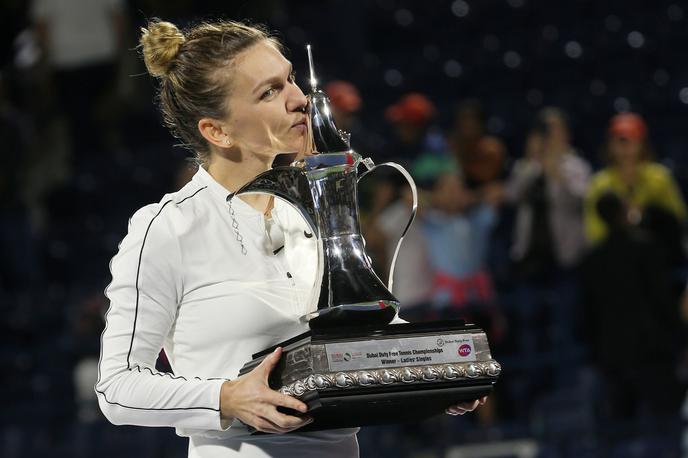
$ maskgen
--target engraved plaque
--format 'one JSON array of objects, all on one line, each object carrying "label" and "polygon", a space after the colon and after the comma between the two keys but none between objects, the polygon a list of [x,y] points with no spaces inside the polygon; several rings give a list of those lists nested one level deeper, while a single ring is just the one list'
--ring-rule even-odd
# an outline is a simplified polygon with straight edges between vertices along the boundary
[{"label": "engraved plaque", "polygon": [[341,371],[387,367],[413,366],[468,362],[476,361],[476,352],[472,336],[464,334],[450,334],[428,336],[410,337],[399,339],[381,339],[369,341],[343,342],[327,344],[325,346],[330,371]]}]

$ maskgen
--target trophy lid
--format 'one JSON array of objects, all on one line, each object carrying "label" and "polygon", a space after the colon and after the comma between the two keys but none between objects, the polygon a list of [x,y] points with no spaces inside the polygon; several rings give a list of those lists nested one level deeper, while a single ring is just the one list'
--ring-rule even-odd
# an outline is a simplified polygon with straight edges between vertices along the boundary
[{"label": "trophy lid", "polygon": [[341,131],[336,127],[330,107],[330,101],[326,94],[318,88],[317,80],[315,76],[311,48],[310,44],[306,46],[309,63],[311,92],[308,96],[309,103],[310,133],[312,136],[312,142],[315,152],[322,154],[348,152],[350,148],[348,136],[345,132]]}]

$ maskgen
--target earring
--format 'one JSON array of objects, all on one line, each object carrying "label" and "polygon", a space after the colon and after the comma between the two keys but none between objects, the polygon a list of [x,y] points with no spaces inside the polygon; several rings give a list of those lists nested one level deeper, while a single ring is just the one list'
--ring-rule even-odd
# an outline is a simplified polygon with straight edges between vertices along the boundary
[{"label": "earring", "polygon": [[231,143],[229,139],[225,139],[225,142],[224,140],[225,145],[230,146],[231,144]]}]

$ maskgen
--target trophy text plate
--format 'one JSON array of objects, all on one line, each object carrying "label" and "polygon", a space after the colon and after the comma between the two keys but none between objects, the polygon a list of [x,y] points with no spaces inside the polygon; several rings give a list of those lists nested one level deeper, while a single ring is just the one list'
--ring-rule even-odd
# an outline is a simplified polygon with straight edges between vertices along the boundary
[{"label": "trophy text plate", "polygon": [[469,362],[476,361],[476,353],[473,337],[464,333],[456,334],[381,339],[370,341],[337,342],[325,344],[325,350],[330,371],[345,371],[389,367],[430,365]]}]

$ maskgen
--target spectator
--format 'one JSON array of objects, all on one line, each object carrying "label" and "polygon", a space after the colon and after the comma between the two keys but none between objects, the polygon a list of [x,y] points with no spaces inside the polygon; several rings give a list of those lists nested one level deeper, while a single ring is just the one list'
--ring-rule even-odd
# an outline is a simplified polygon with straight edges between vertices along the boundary
[{"label": "spectator", "polygon": [[516,163],[506,186],[505,192],[507,200],[517,206],[516,224],[512,252],[517,272],[520,277],[529,279],[547,274],[554,269],[571,268],[581,256],[584,245],[583,222],[583,202],[590,175],[590,167],[577,153],[570,143],[570,132],[565,114],[556,108],[546,108],[539,113],[536,123],[527,140],[525,157]]},{"label": "spectator", "polygon": [[102,100],[114,86],[117,73],[117,64],[123,41],[124,16],[124,0],[33,0],[31,14],[42,50],[52,71],[60,110],[67,118],[73,150],[77,156],[77,160],[99,148],[106,148],[103,139],[114,129],[103,120],[109,116],[103,113]]},{"label": "spectator", "polygon": [[[405,236],[398,255],[393,278],[393,293],[401,302],[400,315],[405,319],[412,322],[427,320],[430,316],[429,303],[432,278],[427,245],[421,227],[421,219],[425,202],[419,202],[418,212],[414,221]],[[406,186],[401,188],[397,199],[386,197],[390,193],[394,193],[395,183],[386,179],[375,188],[376,195],[372,200],[381,200],[386,203],[393,199],[391,204],[380,210],[371,214],[371,220],[365,225],[366,251],[372,253],[377,265],[384,274],[384,279],[388,279],[390,266],[399,240],[411,214],[413,199],[411,190]]]},{"label": "spectator", "polygon": [[362,103],[359,92],[355,86],[350,82],[337,80],[329,83],[325,86],[325,92],[330,100],[330,107],[332,108],[336,123],[339,128],[345,131],[349,132],[355,119],[355,115],[361,107]]},{"label": "spectator", "polygon": [[596,198],[595,211],[606,228],[604,236],[586,257],[581,267],[582,290],[586,314],[587,343],[594,363],[603,375],[607,389],[603,398],[607,413],[613,420],[632,420],[641,415],[677,414],[683,392],[676,377],[676,358],[678,354],[678,304],[670,293],[667,271],[654,241],[630,223],[628,210],[622,198],[613,191],[606,191]]},{"label": "spectator", "polygon": [[490,194],[481,195],[466,189],[454,159],[437,155],[424,155],[415,162],[413,172],[419,185],[428,191],[428,206],[422,213],[419,223],[427,245],[430,265],[433,273],[433,287],[430,299],[437,314],[447,317],[474,313],[482,318],[486,315],[485,310],[494,305],[495,295],[489,273],[486,268],[486,259],[490,232],[497,220],[494,197]]},{"label": "spectator", "polygon": [[393,126],[392,140],[381,152],[379,161],[392,159],[410,161],[427,152],[446,152],[446,147],[441,135],[430,125],[436,114],[436,107],[428,97],[419,93],[408,93],[400,98],[396,103],[388,107],[385,112],[385,117]]},{"label": "spectator", "polygon": [[563,380],[567,379],[570,365],[576,354],[577,344],[574,336],[575,332],[577,292],[576,277],[573,270],[583,251],[584,246],[583,223],[583,201],[590,174],[589,165],[578,156],[570,141],[570,132],[565,114],[556,108],[545,108],[537,116],[535,124],[527,138],[525,157],[516,163],[505,187],[505,198],[516,207],[514,239],[511,249],[513,276],[517,280],[511,313],[512,329],[516,331],[519,351],[531,358],[539,352],[550,357],[557,369],[557,376]]},{"label": "spectator", "polygon": [[[669,170],[652,160],[652,152],[649,144],[647,125],[641,116],[635,113],[624,113],[614,116],[611,120],[608,128],[607,153],[608,166],[594,176],[588,190],[585,205],[585,226],[588,239],[593,242],[600,242],[608,232],[608,228],[597,211],[597,202],[602,194],[611,190],[622,198],[629,213],[629,222],[639,224],[650,208],[650,218],[673,219],[675,225],[683,225],[686,217],[686,207],[679,190]],[[664,217],[658,217],[657,213],[662,213]],[[672,223],[663,223],[665,227]]]},{"label": "spectator", "polygon": [[449,134],[448,139],[449,145],[462,169],[466,185],[472,189],[500,179],[503,171],[506,152],[505,146],[497,137],[485,135],[484,120],[484,114],[481,104],[475,100],[469,100],[459,105],[456,111],[453,129]]},{"label": "spectator", "polygon": [[351,83],[347,81],[336,80],[329,83],[325,86],[324,90],[330,100],[330,104],[337,127],[347,133],[350,137],[351,147],[364,156],[370,155],[371,151],[376,151],[379,147],[380,139],[373,135],[365,128],[358,115],[362,105],[362,101],[358,89]]}]

